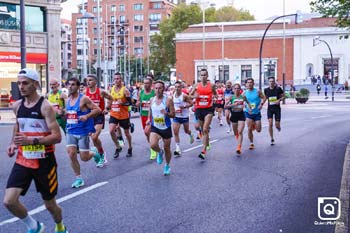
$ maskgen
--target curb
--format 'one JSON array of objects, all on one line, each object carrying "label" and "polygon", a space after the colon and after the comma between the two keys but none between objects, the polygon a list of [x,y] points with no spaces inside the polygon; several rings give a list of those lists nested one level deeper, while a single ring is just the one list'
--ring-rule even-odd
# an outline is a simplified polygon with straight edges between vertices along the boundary
[{"label": "curb", "polygon": [[350,182],[350,141],[346,149],[344,160],[343,171],[339,196],[339,198],[341,202],[341,217],[336,221],[340,223],[342,224],[337,224],[335,228],[335,233],[348,233],[349,231],[349,210],[350,186],[349,188]]}]

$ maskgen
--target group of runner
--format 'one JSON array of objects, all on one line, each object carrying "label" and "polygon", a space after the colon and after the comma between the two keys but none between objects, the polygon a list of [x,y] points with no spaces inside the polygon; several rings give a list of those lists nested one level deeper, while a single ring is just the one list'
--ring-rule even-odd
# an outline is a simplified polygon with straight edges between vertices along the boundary
[{"label": "group of runner", "polygon": [[[104,128],[105,120],[105,114],[109,113],[109,133],[115,145],[114,158],[118,158],[124,143],[123,131],[128,143],[127,157],[132,157],[132,139],[131,132],[133,128],[130,121],[129,107],[132,102],[129,91],[123,84],[121,73],[114,73],[114,85],[109,92],[97,87],[97,76],[90,74],[86,80],[87,86],[84,91],[80,90],[81,84],[78,78],[70,78],[66,83],[69,93],[69,97],[59,89],[59,83],[57,79],[50,79],[50,86],[51,90],[46,99],[38,95],[36,91],[39,86],[39,76],[35,70],[25,68],[18,73],[18,85],[23,98],[13,104],[13,110],[17,117],[17,123],[14,128],[12,140],[7,152],[10,157],[14,156],[18,148],[18,153],[15,164],[8,180],[4,201],[5,206],[26,225],[29,233],[44,232],[45,226],[32,218],[19,200],[19,196],[25,194],[33,180],[56,224],[55,233],[68,233],[62,221],[61,209],[57,204],[55,198],[58,186],[54,144],[61,142],[60,126],[66,136],[66,145],[75,179],[72,184],[72,188],[79,188],[85,184],[81,174],[78,153],[81,161],[88,161],[93,158],[97,167],[103,167],[107,162],[106,152],[103,148],[99,135]],[[243,133],[246,120],[248,128],[249,149],[254,150],[253,131],[261,132],[261,109],[268,100],[269,133],[271,138],[271,146],[275,143],[273,131],[273,116],[275,116],[276,129],[281,130],[280,122],[281,116],[280,103],[284,97],[282,89],[276,86],[274,78],[269,78],[269,87],[264,90],[264,94],[254,87],[254,79],[248,78],[245,82],[246,89],[243,93],[240,84],[233,84],[229,80],[223,89],[221,82],[210,83],[207,70],[203,68],[200,72],[200,81],[188,90],[182,81],[177,81],[173,92],[166,92],[165,82],[155,81],[151,74],[146,76],[143,81],[143,88],[137,97],[136,106],[140,108],[141,122],[146,139],[150,146],[150,159],[162,164],[165,156],[165,164],[163,170],[164,175],[170,175],[171,149],[171,139],[174,133],[176,146],[173,154],[178,157],[182,155],[179,132],[182,124],[191,144],[194,142],[194,135],[189,127],[190,109],[194,111],[195,128],[198,132],[197,138],[201,138],[203,143],[199,158],[205,161],[210,145],[210,127],[215,111],[218,112],[218,122],[222,127],[224,116],[228,126],[227,133],[233,131],[238,143],[236,152],[239,157],[242,152]],[[90,137],[94,146],[90,148]],[[162,139],[163,147],[159,147]]]}]

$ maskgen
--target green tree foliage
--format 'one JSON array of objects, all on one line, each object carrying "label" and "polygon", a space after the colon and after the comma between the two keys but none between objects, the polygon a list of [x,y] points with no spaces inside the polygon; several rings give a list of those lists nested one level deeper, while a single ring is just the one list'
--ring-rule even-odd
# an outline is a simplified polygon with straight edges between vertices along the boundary
[{"label": "green tree foliage", "polygon": [[312,1],[311,1],[310,5],[313,11],[318,12],[323,15],[327,17],[337,17],[337,21],[336,22],[339,27],[346,27],[350,28],[350,1],[348,0],[314,0]]},{"label": "green tree foliage", "polygon": [[[151,50],[150,62],[150,66],[155,72],[156,76],[164,75],[169,73],[170,68],[174,66],[176,62],[175,45],[174,39],[177,33],[181,32],[188,28],[189,25],[202,23],[202,15],[203,13],[199,5],[193,4],[189,5],[181,4],[176,8],[174,9],[170,18],[163,20],[160,24],[160,33],[156,34],[151,37],[150,52]],[[248,11],[242,10],[238,10],[232,6],[226,6],[217,10],[213,7],[207,8],[205,11],[205,18],[206,22],[226,22],[231,21],[254,20],[254,17]]]}]

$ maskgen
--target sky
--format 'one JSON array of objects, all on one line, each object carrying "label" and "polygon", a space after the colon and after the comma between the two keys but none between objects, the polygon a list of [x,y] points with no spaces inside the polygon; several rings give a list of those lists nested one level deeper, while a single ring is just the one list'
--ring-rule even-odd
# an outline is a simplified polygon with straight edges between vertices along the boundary
[{"label": "sky", "polygon": [[[209,0],[210,4],[211,3],[215,3],[217,7],[225,6],[229,3],[233,2],[234,6],[238,9],[242,8],[249,11],[250,13],[254,15],[256,20],[263,20],[268,18],[272,16],[283,15],[283,1],[285,2],[285,14],[291,14],[295,13],[299,10],[304,13],[310,13],[311,11],[309,4],[311,0]],[[80,0],[69,0],[62,4],[63,9],[62,13],[62,17],[67,19],[71,19],[71,13],[77,12],[77,7],[75,7],[83,1]],[[208,0],[202,0],[207,2]]]}]

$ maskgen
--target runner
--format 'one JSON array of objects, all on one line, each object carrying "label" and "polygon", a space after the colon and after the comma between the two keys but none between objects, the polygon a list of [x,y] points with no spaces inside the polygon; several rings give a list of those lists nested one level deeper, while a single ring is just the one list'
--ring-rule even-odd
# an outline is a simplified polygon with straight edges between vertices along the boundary
[{"label": "runner", "polygon": [[[226,83],[226,87],[224,92],[225,104],[230,101],[231,98],[234,92],[234,90],[232,88],[232,83],[231,81],[227,81]],[[228,126],[227,131],[228,134],[232,131],[230,117],[231,113],[231,109],[230,108],[226,108],[224,109],[225,113],[226,121]]]},{"label": "runner", "polygon": [[65,102],[67,98],[68,98],[66,94],[59,90],[59,82],[56,78],[52,78],[49,83],[51,90],[47,96],[47,98],[49,102],[52,106],[53,107],[56,114],[56,119],[59,125],[62,129],[65,135],[66,133],[66,128],[65,109]]},{"label": "runner", "polygon": [[207,69],[202,69],[200,72],[201,79],[200,83],[194,85],[193,89],[191,90],[190,97],[196,99],[195,106],[196,110],[195,114],[199,121],[202,130],[202,134],[203,146],[202,150],[198,157],[204,160],[206,157],[206,152],[209,147],[209,128],[214,114],[213,101],[213,96],[216,96],[216,91],[215,86],[211,84],[208,80],[208,73]]},{"label": "runner", "polygon": [[121,133],[120,127],[124,129],[124,133],[127,139],[129,148],[126,157],[132,157],[132,138],[129,129],[131,125],[130,122],[130,116],[127,107],[131,105],[131,99],[129,90],[122,85],[122,77],[120,73],[115,73],[114,76],[115,84],[111,90],[111,94],[113,101],[108,101],[108,105],[107,109],[110,109],[109,130],[112,139],[116,147],[114,158],[118,158],[122,148],[118,139],[115,131],[120,130],[120,137]]},{"label": "runner", "polygon": [[[145,130],[146,126],[146,123],[148,118],[150,106],[150,99],[155,96],[155,92],[152,88],[153,79],[148,76],[146,76],[143,81],[144,86],[142,90],[141,90],[136,103],[136,106],[141,108],[140,109],[141,121],[143,130],[149,144],[150,131],[149,130]],[[152,160],[156,159],[157,155],[157,154],[151,147],[150,150],[150,160]]]},{"label": "runner", "polygon": [[66,106],[67,116],[67,151],[71,161],[71,165],[76,177],[76,178],[72,185],[72,188],[79,188],[85,184],[83,179],[81,175],[80,166],[79,162],[77,158],[77,147],[79,146],[80,155],[80,159],[85,162],[90,160],[93,156],[95,161],[95,162],[99,163],[100,157],[96,153],[90,152],[89,143],[89,136],[91,133],[95,133],[94,122],[93,118],[101,114],[100,108],[93,103],[88,97],[80,93],[79,92],[80,81],[76,78],[69,78],[67,84],[70,95]]},{"label": "runner", "polygon": [[269,132],[271,139],[271,147],[275,142],[273,132],[273,116],[275,116],[275,125],[277,130],[280,131],[281,129],[280,123],[281,119],[281,109],[280,102],[284,99],[284,95],[283,91],[280,87],[276,86],[275,78],[273,77],[269,77],[269,87],[264,89],[265,98],[264,99],[263,104],[268,100],[267,116],[269,123]]},{"label": "runner", "polygon": [[223,126],[222,116],[224,107],[224,90],[220,81],[218,79],[215,83],[216,86],[217,98],[214,102],[215,111],[218,113],[218,121],[221,127],[222,126]]},{"label": "runner", "polygon": [[36,91],[39,87],[40,78],[38,74],[35,70],[28,68],[23,68],[18,75],[18,87],[23,98],[15,102],[13,106],[13,110],[16,116],[16,123],[14,127],[11,144],[7,149],[7,153],[9,157],[14,156],[18,148],[17,158],[7,182],[3,203],[10,212],[21,220],[27,228],[28,233],[41,233],[45,231],[45,225],[37,221],[30,216],[24,206],[19,199],[20,195],[24,196],[29,188],[33,179],[37,190],[41,195],[46,208],[52,216],[56,224],[55,229],[55,233],[66,233],[68,232],[62,221],[62,209],[57,203],[55,198],[58,189],[57,166],[54,151],[54,144],[61,142],[61,133],[55,117],[55,113],[48,101],[38,95]]},{"label": "runner", "polygon": [[94,118],[94,125],[96,132],[91,134],[91,138],[93,142],[94,146],[91,150],[93,152],[97,154],[99,156],[93,156],[98,160],[94,161],[97,162],[97,167],[103,167],[105,163],[107,163],[106,153],[105,152],[102,146],[101,139],[100,141],[99,136],[101,133],[102,129],[104,129],[105,123],[105,105],[104,98],[111,99],[113,98],[105,91],[104,90],[97,87],[97,76],[93,74],[89,74],[87,77],[87,81],[86,96],[90,98],[92,102],[96,104],[103,112]]},{"label": "runner", "polygon": [[176,83],[175,81],[175,92],[173,96],[172,95],[175,111],[175,117],[173,120],[173,131],[175,136],[176,148],[174,152],[175,157],[176,156],[181,156],[180,139],[179,134],[179,130],[182,123],[184,128],[185,133],[189,135],[189,140],[191,144],[194,142],[194,137],[190,129],[189,128],[189,108],[193,105],[192,100],[187,94],[183,93],[182,87],[182,83],[181,81],[177,81]]},{"label": "runner", "polygon": [[[172,138],[171,122],[170,118],[173,118],[175,115],[174,105],[172,99],[164,95],[165,86],[164,82],[160,81],[156,81],[154,87],[155,92],[155,96],[151,100],[151,106],[148,119],[146,123],[147,125],[151,124],[150,143],[152,149],[157,152],[157,163],[162,165],[163,159],[164,152],[165,154],[166,163],[164,167],[163,175],[170,175],[171,148],[171,136]],[[163,139],[163,143],[164,147],[163,149],[160,148],[159,143],[160,139]]]},{"label": "runner", "polygon": [[230,120],[232,123],[232,127],[236,138],[238,142],[236,152],[239,156],[241,153],[241,149],[243,138],[243,134],[245,123],[246,118],[243,110],[244,106],[244,102],[246,102],[249,110],[248,110],[251,114],[251,107],[245,96],[244,97],[241,93],[241,87],[238,83],[234,85],[234,94],[227,100],[224,107],[231,111],[231,115]]},{"label": "runner", "polygon": [[252,150],[254,149],[253,136],[253,131],[255,128],[258,133],[261,132],[261,113],[260,111],[263,105],[262,101],[260,101],[264,99],[264,96],[261,91],[254,88],[254,79],[252,78],[247,78],[245,82],[246,84],[246,89],[243,95],[246,96],[247,100],[250,104],[251,108],[251,112],[249,108],[246,104],[245,113],[245,115],[247,119],[248,133],[248,137],[250,141],[250,144],[249,149]]},{"label": "runner", "polygon": [[83,83],[80,83],[79,90],[80,93],[84,95],[85,95],[86,91],[86,86],[85,82],[81,82]]}]

